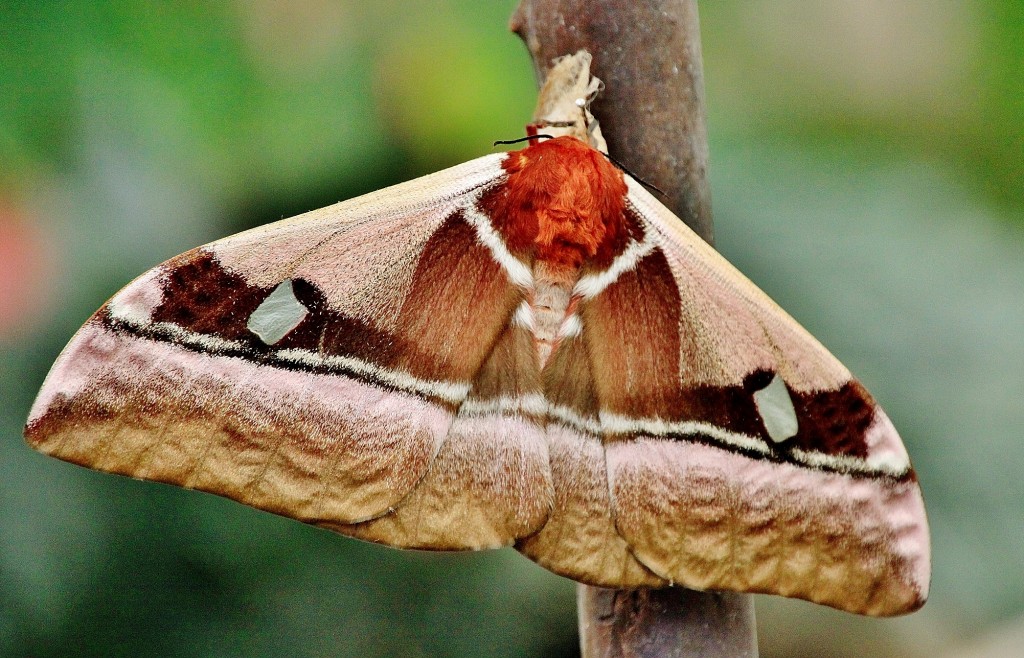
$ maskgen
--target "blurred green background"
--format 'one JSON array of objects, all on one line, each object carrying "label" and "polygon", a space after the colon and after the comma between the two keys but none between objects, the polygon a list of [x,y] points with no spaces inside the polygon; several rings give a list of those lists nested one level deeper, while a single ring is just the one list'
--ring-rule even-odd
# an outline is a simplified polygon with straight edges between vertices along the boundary
[{"label": "blurred green background", "polygon": [[[533,106],[534,82],[526,49],[505,28],[515,0],[162,2],[5,2],[0,9],[0,656],[577,656],[573,585],[509,551],[462,555],[402,552],[356,542],[204,494],[95,473],[35,454],[20,440],[21,424],[50,364],[78,326],[124,283],[167,257],[229,233],[301,212],[488,153],[492,140],[519,136]],[[865,619],[802,602],[757,597],[762,656],[1017,656],[1024,641],[1024,2],[1019,0],[718,0],[701,4],[717,246],[833,350],[873,390],[902,432],[920,475],[934,533],[933,597],[921,613],[895,620]]]}]

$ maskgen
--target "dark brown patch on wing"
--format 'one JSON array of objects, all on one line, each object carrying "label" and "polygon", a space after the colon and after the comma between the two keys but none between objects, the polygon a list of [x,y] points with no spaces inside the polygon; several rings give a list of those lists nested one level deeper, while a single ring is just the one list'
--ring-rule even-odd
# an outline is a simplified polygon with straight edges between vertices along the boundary
[{"label": "dark brown patch on wing", "polygon": [[302,349],[326,355],[352,356],[368,362],[383,365],[394,361],[398,353],[418,349],[416,345],[392,333],[378,328],[362,320],[331,310],[323,293],[317,286],[303,279],[292,279],[293,292],[300,303],[308,309],[309,313],[297,327],[287,334],[273,347]]},{"label": "dark brown patch on wing", "polygon": [[249,318],[274,288],[266,289],[249,285],[243,275],[225,270],[210,252],[201,247],[174,258],[164,266],[166,273],[162,280],[165,301],[152,312],[153,322],[167,322],[197,333],[216,336],[230,341],[259,342],[246,326]]},{"label": "dark brown patch on wing", "polygon": [[[802,393],[789,390],[798,422],[798,433],[777,446],[782,453],[794,448],[834,455],[842,455],[864,458],[868,452],[865,435],[874,417],[875,402],[859,382],[853,379],[837,390]],[[747,376],[741,386],[722,387],[708,385],[681,389],[680,401],[681,406],[674,419],[706,422],[730,431],[762,438],[771,446],[775,445],[768,435],[754,401],[754,393],[766,387],[775,374],[767,371],[758,371]]]},{"label": "dark brown patch on wing", "polygon": [[273,346],[266,345],[247,328],[249,318],[275,288],[251,285],[243,275],[224,269],[209,250],[197,249],[177,257],[163,266],[166,273],[161,279],[164,292],[163,301],[152,313],[152,322],[172,324],[197,334],[213,336],[242,345],[245,349],[236,356],[264,360],[280,349],[300,349],[326,356],[349,356],[380,365],[395,361],[397,354],[418,350],[419,346],[361,320],[329,309],[323,290],[301,278],[292,279],[292,287],[296,298],[309,312],[297,326]]},{"label": "dark brown patch on wing", "polygon": [[864,437],[875,416],[876,403],[864,387],[857,380],[852,380],[837,390],[808,393],[790,393],[798,419],[798,434],[784,443],[788,446],[835,455],[846,455],[863,458],[868,456],[868,447]]}]

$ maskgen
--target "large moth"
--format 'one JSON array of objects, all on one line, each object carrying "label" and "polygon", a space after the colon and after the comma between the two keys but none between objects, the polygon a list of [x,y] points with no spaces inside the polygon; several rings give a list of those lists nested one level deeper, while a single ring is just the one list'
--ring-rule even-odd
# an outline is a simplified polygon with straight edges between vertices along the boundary
[{"label": "large moth", "polygon": [[929,540],[921,494],[902,441],[878,404],[835,358],[781,309],[597,148],[604,143],[585,105],[566,110],[561,101],[588,98],[595,90],[588,59],[568,59],[550,74],[539,112],[555,135],[509,153],[492,154],[432,175],[201,246],[155,267],[121,290],[82,327],[54,364],[27,421],[26,436],[31,446],[62,459],[102,470],[204,490],[365,540],[414,549],[478,549],[510,545],[554,572],[588,583],[617,588],[679,584],[693,588],[775,593],[875,616],[905,613],[923,605],[929,585]]}]

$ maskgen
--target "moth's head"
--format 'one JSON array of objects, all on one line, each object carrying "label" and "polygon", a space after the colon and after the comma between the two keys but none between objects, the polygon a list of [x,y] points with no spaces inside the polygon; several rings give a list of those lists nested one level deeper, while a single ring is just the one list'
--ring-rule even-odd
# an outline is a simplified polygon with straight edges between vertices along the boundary
[{"label": "moth's head", "polygon": [[556,60],[546,75],[545,81],[540,91],[532,122],[527,128],[528,133],[542,131],[556,137],[564,136],[573,137],[590,146],[607,153],[607,145],[602,135],[598,122],[590,112],[590,105],[603,89],[602,81],[590,74],[591,55],[584,50],[575,53]]}]

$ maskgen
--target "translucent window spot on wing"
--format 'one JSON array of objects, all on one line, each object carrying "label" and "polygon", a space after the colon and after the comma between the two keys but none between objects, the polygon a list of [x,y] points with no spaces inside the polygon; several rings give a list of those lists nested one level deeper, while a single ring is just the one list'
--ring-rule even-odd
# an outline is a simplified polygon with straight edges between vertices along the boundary
[{"label": "translucent window spot on wing", "polygon": [[309,311],[295,296],[291,279],[287,279],[277,286],[258,308],[253,312],[248,321],[247,328],[261,339],[266,345],[273,345],[280,341],[291,331],[301,323]]},{"label": "translucent window spot on wing", "polygon": [[796,435],[798,430],[798,421],[794,406],[783,379],[776,374],[766,387],[754,393],[753,397],[758,411],[770,438],[777,443],[782,442]]}]

